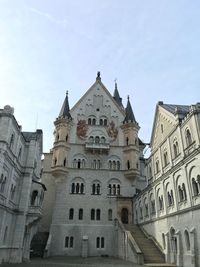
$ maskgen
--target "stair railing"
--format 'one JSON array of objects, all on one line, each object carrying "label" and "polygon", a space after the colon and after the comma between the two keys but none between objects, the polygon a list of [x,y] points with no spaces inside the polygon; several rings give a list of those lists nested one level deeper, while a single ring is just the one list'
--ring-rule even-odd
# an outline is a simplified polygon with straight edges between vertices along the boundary
[{"label": "stair railing", "polygon": [[116,219],[117,223],[117,224],[119,228],[124,234],[124,241],[123,239],[124,245],[124,250],[123,255],[124,253],[124,259],[127,260],[131,260],[129,259],[128,250],[128,245],[130,246],[131,250],[134,254],[136,258],[136,262],[135,263],[139,264],[143,264],[144,262],[144,257],[143,253],[140,249],[131,233],[128,229],[127,231],[124,226],[120,220]]}]

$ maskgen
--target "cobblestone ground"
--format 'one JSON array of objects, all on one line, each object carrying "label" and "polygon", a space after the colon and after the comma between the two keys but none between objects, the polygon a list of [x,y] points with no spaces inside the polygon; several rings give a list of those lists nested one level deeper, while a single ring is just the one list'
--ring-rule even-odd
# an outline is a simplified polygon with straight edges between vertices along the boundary
[{"label": "cobblestone ground", "polygon": [[109,258],[99,257],[84,258],[74,257],[52,257],[50,258],[43,259],[39,258],[31,259],[30,262],[18,264],[1,264],[0,266],[3,267],[9,267],[7,266],[14,267],[65,267],[116,267],[127,267],[131,266],[132,267],[143,267],[140,265],[138,265],[131,262],[121,260],[116,258],[112,258],[108,257]]}]

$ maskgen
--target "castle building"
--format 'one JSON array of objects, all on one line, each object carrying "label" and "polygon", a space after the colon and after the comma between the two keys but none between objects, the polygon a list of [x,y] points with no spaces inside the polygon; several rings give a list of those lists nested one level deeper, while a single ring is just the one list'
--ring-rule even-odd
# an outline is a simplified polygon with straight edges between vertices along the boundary
[{"label": "castle building", "polygon": [[98,73],[95,82],[70,110],[67,93],[59,114],[55,121],[54,142],[51,151],[45,154],[42,179],[48,189],[44,201],[44,216],[41,221],[40,232],[45,232],[48,236],[45,252],[47,256],[59,255],[80,256],[84,257],[93,256],[117,256],[140,264],[147,263],[158,266],[166,262],[181,267],[200,267],[200,228],[199,224],[200,214],[200,104],[188,106],[184,105],[172,105],[161,102],[157,104],[150,145],[151,153],[148,159],[144,159],[143,151],[146,146],[138,137],[139,125],[135,118],[129,97],[125,109],[116,84],[113,97],[101,81],[100,73]]},{"label": "castle building", "polygon": [[23,260],[28,260],[30,255],[30,244],[33,236],[37,231],[38,222],[42,217],[41,206],[46,188],[40,181],[41,169],[41,162],[43,135],[41,130],[37,130],[36,132],[22,132],[21,127],[17,122],[13,114],[15,110],[9,106],[5,106],[4,109],[0,109],[0,263],[4,262],[17,263],[21,262]]},{"label": "castle building", "polygon": [[95,83],[89,89],[73,107],[69,110],[68,95],[67,93],[59,114],[54,123],[55,127],[54,135],[55,139],[50,153],[46,153],[43,164],[43,173],[42,180],[48,189],[44,201],[44,216],[41,223],[41,231],[50,233],[46,248],[47,255],[91,256],[117,256],[122,252],[123,241],[118,245],[118,241],[121,237],[118,233],[118,224],[133,224],[133,196],[147,185],[144,173],[144,164],[143,151],[145,144],[138,138],[139,125],[135,118],[129,98],[124,109],[116,82],[113,97],[101,81],[100,73],[98,72]]}]

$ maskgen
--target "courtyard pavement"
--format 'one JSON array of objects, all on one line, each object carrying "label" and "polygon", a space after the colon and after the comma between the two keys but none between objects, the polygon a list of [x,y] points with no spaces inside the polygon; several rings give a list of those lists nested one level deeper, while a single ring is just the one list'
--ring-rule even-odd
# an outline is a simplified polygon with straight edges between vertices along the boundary
[{"label": "courtyard pavement", "polygon": [[0,265],[2,267],[9,267],[7,266],[14,267],[130,267],[128,266],[135,267],[142,267],[142,265],[138,265],[131,262],[125,261],[120,259],[109,257],[92,257],[88,258],[70,257],[66,257],[62,256],[64,257],[53,257],[44,259],[40,258],[34,258],[29,261],[29,262],[18,264],[5,264],[5,263]]}]

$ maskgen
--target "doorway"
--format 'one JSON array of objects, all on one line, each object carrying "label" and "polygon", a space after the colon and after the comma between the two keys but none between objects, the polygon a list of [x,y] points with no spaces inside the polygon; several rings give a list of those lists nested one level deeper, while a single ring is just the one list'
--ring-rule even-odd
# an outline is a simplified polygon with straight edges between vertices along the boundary
[{"label": "doorway", "polygon": [[121,213],[121,220],[123,224],[128,224],[128,209],[126,208],[122,208]]}]

